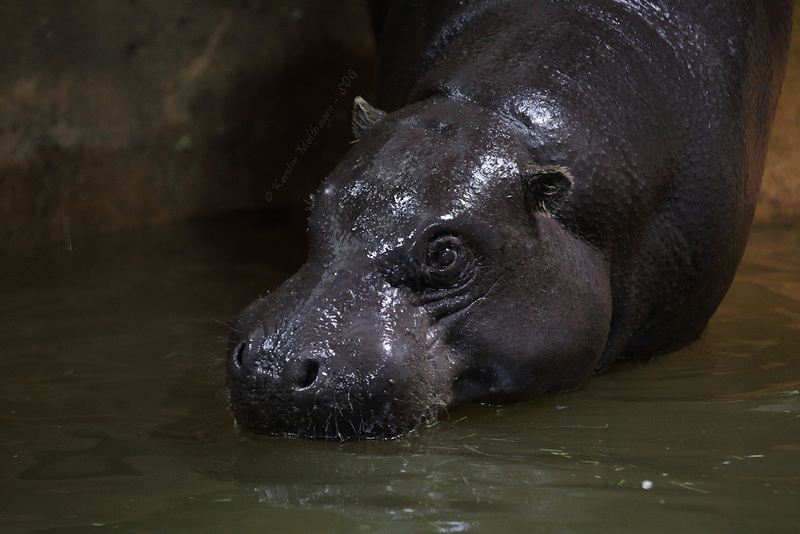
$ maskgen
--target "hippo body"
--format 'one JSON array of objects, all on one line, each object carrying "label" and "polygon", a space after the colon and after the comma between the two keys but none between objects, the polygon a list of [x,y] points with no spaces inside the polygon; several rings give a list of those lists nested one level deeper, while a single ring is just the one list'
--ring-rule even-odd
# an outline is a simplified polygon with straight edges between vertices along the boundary
[{"label": "hippo body", "polygon": [[620,358],[645,358],[683,346],[699,337],[730,285],[747,241],[763,169],[769,130],[781,84],[791,24],[790,0],[731,0],[708,3],[691,0],[499,0],[436,2],[402,0],[371,5],[379,46],[377,109],[357,101],[353,126],[359,140],[314,195],[309,226],[310,247],[307,263],[275,292],[249,306],[238,318],[228,357],[228,382],[231,407],[241,428],[265,433],[339,439],[397,436],[467,401],[513,402],[576,387]]}]

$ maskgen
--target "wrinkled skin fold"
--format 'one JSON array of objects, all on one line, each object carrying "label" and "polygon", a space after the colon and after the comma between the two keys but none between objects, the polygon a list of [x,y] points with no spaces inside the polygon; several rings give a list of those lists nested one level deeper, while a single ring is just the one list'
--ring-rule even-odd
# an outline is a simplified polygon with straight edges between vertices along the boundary
[{"label": "wrinkled skin fold", "polygon": [[396,437],[467,402],[514,402],[576,387],[620,358],[646,358],[696,340],[727,290],[746,244],[764,161],[768,132],[779,90],[790,28],[791,3],[734,0],[711,7],[683,0],[643,2],[573,1],[373,2],[381,62],[377,109],[358,98],[353,111],[357,142],[314,196],[309,223],[309,254],[306,264],[278,289],[249,306],[236,321],[227,361],[229,401],[238,426],[259,433],[332,439]]}]

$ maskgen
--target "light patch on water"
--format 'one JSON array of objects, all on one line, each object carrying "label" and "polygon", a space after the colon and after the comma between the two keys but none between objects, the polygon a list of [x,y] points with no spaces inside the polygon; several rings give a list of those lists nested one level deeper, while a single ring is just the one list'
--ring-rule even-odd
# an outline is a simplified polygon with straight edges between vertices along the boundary
[{"label": "light patch on water", "polygon": [[367,251],[367,257],[371,260],[376,260],[383,257],[393,250],[399,249],[403,247],[407,241],[411,240],[411,236],[406,236],[397,234],[393,235],[389,234],[384,236],[381,240]]},{"label": "light patch on water", "polygon": [[496,154],[485,154],[480,157],[479,164],[471,170],[471,179],[457,188],[457,197],[453,204],[453,208],[448,212],[441,215],[439,220],[451,220],[465,213],[476,212],[490,194],[492,186],[502,178],[499,177],[519,174],[519,169],[516,163],[507,156]]},{"label": "light patch on water", "polygon": [[402,216],[407,216],[415,214],[419,211],[419,199],[417,195],[409,191],[401,191],[394,194],[392,198],[390,212]]},{"label": "light patch on water", "polygon": [[480,194],[485,193],[491,184],[496,180],[498,176],[518,173],[517,165],[509,158],[499,155],[489,154],[481,157],[479,166],[473,170],[472,176],[473,180],[470,184],[475,190],[476,194]]},{"label": "light patch on water", "polygon": [[532,97],[529,95],[524,95],[517,98],[514,102],[514,108],[523,114],[527,118],[531,125],[538,129],[547,130],[557,130],[564,127],[564,120],[550,104],[546,100],[544,96],[538,95]]},{"label": "light patch on water", "polygon": [[383,357],[387,360],[393,359],[394,345],[396,337],[396,317],[403,311],[399,309],[399,292],[396,288],[387,286],[385,290],[380,293],[380,310],[378,316],[380,323],[380,344],[383,351]]}]

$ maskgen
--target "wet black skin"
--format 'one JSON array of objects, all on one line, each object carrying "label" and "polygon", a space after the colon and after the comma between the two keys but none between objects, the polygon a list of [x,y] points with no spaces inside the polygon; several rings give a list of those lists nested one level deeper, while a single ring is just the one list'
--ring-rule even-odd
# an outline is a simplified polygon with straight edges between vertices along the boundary
[{"label": "wet black skin", "polygon": [[769,129],[782,78],[791,19],[791,2],[727,1],[710,6],[693,1],[590,1],[378,2],[373,5],[381,59],[378,104],[391,113],[368,120],[357,143],[315,194],[308,231],[311,250],[306,264],[287,282],[246,309],[237,320],[228,357],[228,384],[232,411],[241,428],[262,433],[336,439],[398,436],[469,401],[510,402],[531,399],[548,392],[573,389],[620,358],[644,358],[680,347],[698,337],[727,290],[746,243],[762,172]]}]

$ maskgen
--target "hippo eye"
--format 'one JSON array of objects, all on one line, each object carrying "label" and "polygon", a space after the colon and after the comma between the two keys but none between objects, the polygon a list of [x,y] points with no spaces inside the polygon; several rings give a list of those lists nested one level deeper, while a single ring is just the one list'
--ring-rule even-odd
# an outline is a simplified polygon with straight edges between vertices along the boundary
[{"label": "hippo eye", "polygon": [[464,245],[460,239],[454,236],[448,235],[438,237],[431,242],[428,249],[427,258],[423,270],[423,279],[427,285],[436,288],[445,288],[454,286],[460,281],[464,272],[472,264],[472,254],[470,249]]},{"label": "hippo eye", "polygon": [[458,253],[455,249],[448,247],[443,247],[434,252],[431,258],[431,264],[437,268],[442,269],[446,268],[454,264],[458,259]]}]

